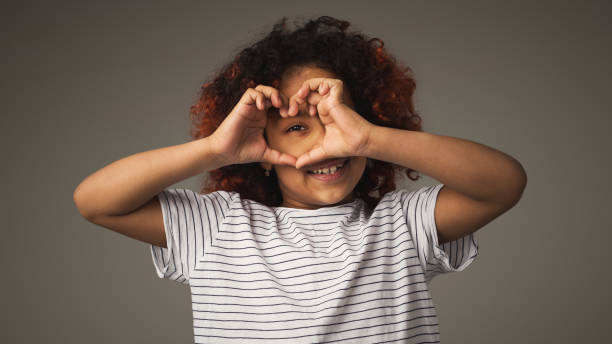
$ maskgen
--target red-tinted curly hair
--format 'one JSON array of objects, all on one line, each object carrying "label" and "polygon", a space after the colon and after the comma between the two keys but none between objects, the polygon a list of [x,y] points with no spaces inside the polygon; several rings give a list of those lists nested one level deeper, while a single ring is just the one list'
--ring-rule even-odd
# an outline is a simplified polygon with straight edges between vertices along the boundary
[{"label": "red-tinted curly hair", "polygon": [[[265,37],[238,53],[232,61],[225,65],[213,80],[202,85],[199,100],[190,108],[190,117],[194,127],[190,134],[195,140],[212,134],[234,107],[247,89],[261,84],[279,88],[281,76],[289,67],[311,65],[326,69],[339,76],[348,90],[355,104],[355,111],[374,125],[421,132],[421,118],[415,111],[412,97],[416,86],[411,69],[402,65],[384,49],[384,42],[377,38],[370,38],[359,32],[347,32],[350,22],[323,15],[315,20],[308,20],[302,27],[298,26],[292,31],[287,30],[286,17],[282,18]],[[242,198],[248,198],[270,206],[279,206],[282,202],[282,196],[274,170],[268,178],[264,174],[264,170],[258,162],[230,165],[209,171],[201,192],[208,193],[219,190],[240,192]],[[412,169],[387,162],[370,158],[365,170],[355,189],[356,196],[364,200],[369,207],[374,208],[384,194],[395,189],[395,172],[404,172],[413,182],[420,176],[411,177]]]}]

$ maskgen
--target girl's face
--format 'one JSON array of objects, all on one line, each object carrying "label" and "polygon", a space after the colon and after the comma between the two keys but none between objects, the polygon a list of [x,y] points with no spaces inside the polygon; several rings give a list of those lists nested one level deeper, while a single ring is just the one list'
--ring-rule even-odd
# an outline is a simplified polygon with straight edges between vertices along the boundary
[{"label": "girl's face", "polygon": [[[281,206],[286,207],[306,209],[316,209],[320,207],[347,203],[353,201],[355,196],[354,189],[361,177],[365,169],[367,158],[358,156],[344,157],[349,159],[343,170],[342,177],[329,181],[320,180],[307,172],[323,161],[299,169],[286,165],[272,165],[268,163],[260,163],[263,167],[268,169],[272,166],[276,173],[283,200]],[[276,150],[290,154],[297,157],[321,144],[325,133],[325,128],[318,116],[310,116],[308,112],[308,103],[299,105],[299,114],[291,118],[281,118],[277,108],[271,107],[268,115],[268,119],[265,129],[268,145]],[[297,92],[305,80],[318,77],[333,78],[339,78],[329,71],[316,67],[301,66],[290,68],[284,75],[280,82],[279,91],[288,99]],[[350,98],[349,92],[345,89],[343,93],[345,104],[354,109],[354,104]]]}]

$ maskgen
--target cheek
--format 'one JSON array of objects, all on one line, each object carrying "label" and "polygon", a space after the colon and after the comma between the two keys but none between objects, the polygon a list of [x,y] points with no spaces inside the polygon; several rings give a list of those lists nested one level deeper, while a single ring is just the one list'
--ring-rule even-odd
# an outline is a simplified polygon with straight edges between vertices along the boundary
[{"label": "cheek", "polygon": [[278,179],[278,183],[284,186],[289,189],[292,189],[299,185],[300,185],[306,181],[306,176],[300,171],[296,169],[287,166],[275,165],[276,172]]},{"label": "cheek", "polygon": [[266,142],[269,147],[282,152],[286,152],[286,146],[287,146],[283,139],[276,133],[270,133],[266,134],[266,138],[267,136]]},{"label": "cheek", "polygon": [[309,150],[309,148],[308,146],[303,144],[304,143],[297,143],[292,145],[291,145],[289,149],[288,148],[288,153],[298,158]]},{"label": "cheek", "polygon": [[292,155],[298,157],[303,154],[313,149],[322,144],[322,141],[325,135],[323,127],[310,124],[310,129],[306,132],[301,133],[297,133],[293,136],[288,137],[288,145]]},{"label": "cheek", "polygon": [[298,157],[319,145],[320,145],[324,135],[324,130],[322,125],[317,126],[312,123],[308,123],[309,130],[305,131],[294,131],[289,133],[279,132],[275,132],[269,137],[268,144],[270,147],[282,152]]},{"label": "cheek", "polygon": [[353,162],[353,169],[356,174],[356,177],[361,178],[362,174],[364,173],[367,161],[366,159],[361,158],[354,161]]},{"label": "cheek", "polygon": [[279,141],[279,150],[292,155],[298,157],[313,148],[314,146],[310,137],[306,135],[296,135],[292,136],[288,135],[284,139]]}]

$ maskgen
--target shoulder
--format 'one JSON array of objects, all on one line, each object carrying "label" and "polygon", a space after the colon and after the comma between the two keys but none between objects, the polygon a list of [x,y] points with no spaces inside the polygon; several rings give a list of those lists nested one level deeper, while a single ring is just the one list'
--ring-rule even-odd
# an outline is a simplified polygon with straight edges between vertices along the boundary
[{"label": "shoulder", "polygon": [[159,194],[159,198],[162,203],[171,204],[178,206],[184,206],[191,205],[192,207],[196,206],[200,207],[213,204],[224,210],[229,208],[236,202],[240,203],[240,195],[236,192],[220,190],[208,193],[201,193],[190,189],[182,188],[170,188],[162,190]]},{"label": "shoulder", "polygon": [[405,188],[399,188],[389,192],[385,194],[382,200],[386,198],[388,202],[392,200],[402,203],[409,202],[420,197],[429,197],[437,194],[444,185],[445,184],[434,184],[436,185],[423,186],[413,190],[409,190]]},{"label": "shoulder", "polygon": [[418,188],[410,190],[405,188],[400,188],[387,192],[380,200],[376,208],[396,208],[399,206],[402,212],[407,212],[416,209],[428,209],[435,206],[437,196],[444,184],[437,184],[435,185],[418,187]]}]

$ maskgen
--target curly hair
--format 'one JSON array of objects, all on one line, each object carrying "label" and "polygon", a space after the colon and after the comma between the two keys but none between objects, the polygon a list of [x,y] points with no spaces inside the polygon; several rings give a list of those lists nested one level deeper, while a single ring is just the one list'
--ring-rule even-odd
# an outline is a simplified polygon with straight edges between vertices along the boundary
[{"label": "curly hair", "polygon": [[[195,140],[212,134],[231,111],[246,90],[261,84],[278,88],[282,74],[291,67],[311,65],[326,69],[340,77],[355,103],[355,111],[375,125],[406,130],[421,131],[421,118],[415,110],[412,97],[416,86],[411,68],[401,65],[384,47],[384,42],[378,38],[370,38],[358,31],[347,31],[350,22],[323,15],[315,20],[309,20],[301,27],[295,22],[296,28],[292,31],[287,29],[287,20],[284,16],[264,38],[240,51],[232,61],[223,66],[212,82],[206,82],[201,87],[199,98],[189,111],[193,126],[190,134]],[[254,200],[269,206],[279,206],[283,200],[275,172],[266,177],[260,163],[255,163],[228,165],[208,172],[207,183],[203,184],[201,192],[206,193],[221,190],[239,192],[241,197]],[[404,173],[413,181],[419,178],[418,172],[406,167],[379,160],[368,158],[368,163],[362,176],[355,188],[356,196],[364,200],[369,207],[373,208],[387,192],[395,190],[395,172]]]}]

